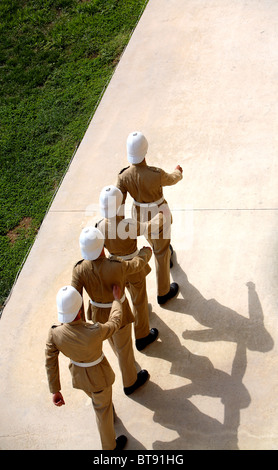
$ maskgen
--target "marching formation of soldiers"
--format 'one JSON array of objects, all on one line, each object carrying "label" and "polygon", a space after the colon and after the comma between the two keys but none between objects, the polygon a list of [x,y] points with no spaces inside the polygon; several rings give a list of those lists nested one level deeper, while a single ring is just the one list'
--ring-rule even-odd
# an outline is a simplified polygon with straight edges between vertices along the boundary
[{"label": "marching formation of soldiers", "polygon": [[[171,228],[172,218],[168,205],[163,196],[163,186],[173,185],[182,179],[182,168],[178,165],[172,173],[167,173],[160,168],[148,166],[145,158],[148,148],[147,138],[140,132],[133,132],[127,138],[127,159],[131,165],[120,171],[116,185],[105,186],[101,192],[99,209],[103,218],[94,226],[88,226],[82,230],[79,240],[82,260],[77,262],[73,268],[71,283],[62,287],[56,297],[59,325],[54,325],[50,328],[46,344],[46,368],[50,392],[53,394],[53,402],[57,407],[65,404],[61,389],[58,357],[60,351],[70,359],[70,369],[73,387],[83,390],[92,400],[103,450],[122,450],[128,439],[123,435],[116,437],[114,426],[114,411],[112,399],[112,385],[116,377],[102,350],[102,342],[107,339],[116,355],[121,373],[124,393],[129,396],[149,379],[149,372],[143,369],[137,372],[132,341],[132,324],[134,329],[136,350],[141,351],[157,339],[159,333],[156,328],[150,328],[146,279],[151,269],[148,262],[154,252],[157,287],[157,303],[162,305],[177,295],[179,287],[177,283],[170,283],[170,268],[172,264]],[[124,210],[127,193],[133,198],[132,218],[125,218]],[[142,234],[150,244],[138,250],[137,239]],[[83,301],[83,288],[88,295],[90,300],[86,314]],[[124,289],[128,290],[132,304],[132,310]]]}]

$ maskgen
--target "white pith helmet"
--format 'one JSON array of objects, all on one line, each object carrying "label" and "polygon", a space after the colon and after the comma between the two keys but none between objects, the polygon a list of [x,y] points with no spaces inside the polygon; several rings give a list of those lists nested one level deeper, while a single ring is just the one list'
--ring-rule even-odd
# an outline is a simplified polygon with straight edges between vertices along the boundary
[{"label": "white pith helmet", "polygon": [[100,194],[99,200],[100,206],[100,212],[102,216],[106,218],[110,218],[115,217],[122,203],[123,195],[119,188],[112,185],[108,186],[105,186],[102,190]]},{"label": "white pith helmet", "polygon": [[58,320],[62,323],[69,323],[73,321],[77,315],[82,305],[82,297],[78,291],[72,286],[63,286],[58,292],[56,297],[56,301],[58,314]]},{"label": "white pith helmet", "polygon": [[129,134],[127,140],[127,158],[130,163],[135,164],[141,163],[144,159],[148,149],[148,142],[146,138],[141,132],[137,131],[136,131]]},{"label": "white pith helmet", "polygon": [[82,255],[84,259],[89,260],[93,260],[97,259],[102,251],[104,244],[104,235],[96,228],[91,226],[89,227],[85,227],[82,231],[79,238],[79,243]]}]

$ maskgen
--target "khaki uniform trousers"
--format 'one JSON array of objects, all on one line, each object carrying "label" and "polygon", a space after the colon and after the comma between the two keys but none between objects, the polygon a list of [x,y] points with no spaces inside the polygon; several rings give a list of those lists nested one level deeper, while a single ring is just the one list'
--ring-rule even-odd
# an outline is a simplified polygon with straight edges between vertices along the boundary
[{"label": "khaki uniform trousers", "polygon": [[163,212],[165,219],[165,223],[154,236],[148,235],[145,237],[152,248],[155,259],[156,276],[157,286],[157,296],[165,296],[170,291],[170,258],[171,254],[170,252],[171,230],[172,216],[168,204],[165,202],[158,206],[153,206],[149,208],[133,205],[132,213],[134,218],[143,223],[152,219],[157,215],[159,211]]},{"label": "khaki uniform trousers", "polygon": [[156,274],[157,288],[157,295],[160,296],[166,295],[170,289],[170,255],[171,257],[170,248],[170,239],[162,239],[164,238],[156,239],[152,239],[148,237],[147,239],[151,246],[152,247],[155,259]]},{"label": "khaki uniform trousers", "polygon": [[127,279],[127,288],[130,294],[133,306],[135,320],[134,323],[134,333],[136,339],[140,339],[148,336],[150,330],[149,321],[149,316],[148,301],[146,283],[146,275],[143,270],[139,273],[135,274],[131,276]]},{"label": "khaki uniform trousers", "polygon": [[[131,323],[127,323],[126,325],[122,327],[111,336],[108,340],[110,345],[118,360],[119,366],[122,376],[123,387],[129,387],[134,384],[137,379],[137,372],[134,353],[133,349],[132,338],[132,328]],[[103,308],[97,307],[90,305],[92,309],[92,317],[93,321],[97,321],[104,324],[109,316],[110,308]],[[124,302],[128,302],[127,298]]]},{"label": "khaki uniform trousers", "polygon": [[97,425],[100,436],[103,451],[104,450],[111,450],[115,449],[116,445],[116,436],[114,426],[114,415],[112,399],[112,386],[109,386],[101,391],[97,392],[86,392],[88,396],[90,396],[92,400],[92,404],[95,412],[96,420]]},{"label": "khaki uniform trousers", "polygon": [[122,376],[123,386],[128,387],[132,386],[137,380],[137,370],[135,364],[135,358],[133,350],[132,337],[132,328],[131,324],[127,324],[111,337],[108,340],[114,353],[116,354],[121,372]]}]

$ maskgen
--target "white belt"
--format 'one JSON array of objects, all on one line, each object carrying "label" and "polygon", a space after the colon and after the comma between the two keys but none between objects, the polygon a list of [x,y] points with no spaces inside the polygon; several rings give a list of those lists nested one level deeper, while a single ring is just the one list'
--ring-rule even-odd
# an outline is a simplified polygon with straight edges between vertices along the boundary
[{"label": "white belt", "polygon": [[145,207],[149,207],[153,205],[159,205],[164,201],[164,197],[163,197],[158,200],[153,202],[147,203],[140,203],[134,200],[133,201],[136,206]]},{"label": "white belt", "polygon": [[86,362],[77,362],[70,359],[73,364],[77,366],[85,368],[85,367],[89,367],[94,366],[98,364],[103,360],[104,356],[103,352],[100,357],[96,360],[92,362],[84,363]]},{"label": "white belt", "polygon": [[[100,303],[96,302],[91,299],[90,298],[90,303],[95,306],[101,308],[111,308],[113,304],[113,302],[111,303]],[[120,300],[121,303],[123,303],[125,299],[125,292]]]},{"label": "white belt", "polygon": [[137,249],[134,253],[127,255],[113,255],[109,254],[112,256],[116,256],[122,259],[123,260],[130,260],[132,259],[139,254],[139,249]]}]

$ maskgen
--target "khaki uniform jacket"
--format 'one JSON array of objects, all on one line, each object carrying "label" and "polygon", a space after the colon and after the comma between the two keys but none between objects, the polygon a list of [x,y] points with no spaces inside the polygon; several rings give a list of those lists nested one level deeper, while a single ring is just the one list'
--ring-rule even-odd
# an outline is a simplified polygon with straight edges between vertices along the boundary
[{"label": "khaki uniform jacket", "polygon": [[[138,225],[134,219],[124,219],[118,216],[113,219],[103,219],[95,225],[101,231],[105,238],[105,246],[111,255],[119,257],[129,255],[137,251],[137,233]],[[148,263],[144,265],[141,271],[136,272],[127,277],[127,281],[140,279],[150,273],[151,269]],[[121,234],[122,229],[128,235],[126,239],[121,238]]]},{"label": "khaki uniform jacket", "polygon": [[163,197],[163,186],[167,186],[174,185],[183,178],[182,174],[178,169],[171,173],[167,173],[163,170],[159,168],[147,165],[145,160],[138,164],[129,166],[121,171],[118,176],[117,186],[123,194],[123,203],[125,203],[127,191],[134,200],[140,203],[151,203],[160,199]]},{"label": "khaki uniform jacket", "polygon": [[[96,223],[95,227],[99,229],[105,238],[105,245],[110,255],[118,256],[118,257],[130,255],[136,252],[137,248],[137,236],[144,236],[147,238],[153,234],[158,235],[163,225],[163,214],[159,214],[149,222],[144,224],[138,222],[134,219],[119,216],[109,219],[105,218]],[[147,275],[151,270],[148,264],[144,267],[143,272]]]},{"label": "khaki uniform jacket", "polygon": [[[55,393],[61,390],[58,356],[60,352],[74,361],[79,362],[92,362],[101,357],[103,341],[113,335],[120,328],[122,321],[122,307],[119,301],[114,300],[108,320],[105,324],[92,324],[79,320],[73,322],[52,327],[49,331],[45,352],[46,360],[45,364],[46,368],[50,392]],[[97,365],[89,367],[81,367],[74,364],[70,363],[69,367],[72,377],[72,383],[74,388],[81,389],[88,393],[101,391],[106,387],[112,385],[115,379],[115,375],[106,357]]]},{"label": "khaki uniform jacket", "polygon": [[111,255],[120,256],[124,256],[129,255],[137,251],[137,238],[138,234],[139,226],[134,219],[125,219],[121,216],[116,216],[115,218],[107,219],[105,218],[99,221],[95,226],[97,228],[101,231],[104,236],[105,240],[105,246]]},{"label": "khaki uniform jacket", "polygon": [[[163,218],[162,214],[159,214],[147,224],[141,224],[135,220],[130,218],[126,219],[121,216],[116,216],[115,218],[107,219],[105,218],[96,223],[95,227],[99,229],[105,238],[105,246],[111,256],[116,256],[118,257],[130,255],[137,251],[137,237],[145,235],[147,239],[151,234],[152,229],[158,235],[163,225]],[[140,274],[144,276],[148,275],[151,271],[149,264],[146,264],[141,271]],[[138,279],[138,272],[129,276],[129,279]]]},{"label": "khaki uniform jacket", "polygon": [[[71,285],[76,288],[78,292],[82,295],[83,287],[91,299],[96,302],[101,303],[110,303],[114,301],[112,289],[114,284],[119,285],[123,293],[124,291],[128,277],[142,270],[147,264],[152,255],[152,251],[143,247],[137,256],[129,261],[125,261],[118,259],[100,257],[94,261],[82,260],[75,265],[73,269]],[[106,323],[110,308],[101,308],[89,305],[87,313],[87,318],[96,322]],[[123,312],[122,327],[134,321],[134,317],[127,299],[126,298],[122,305]]]}]

